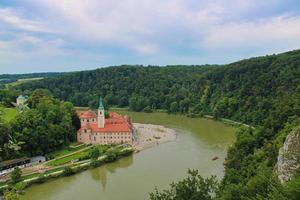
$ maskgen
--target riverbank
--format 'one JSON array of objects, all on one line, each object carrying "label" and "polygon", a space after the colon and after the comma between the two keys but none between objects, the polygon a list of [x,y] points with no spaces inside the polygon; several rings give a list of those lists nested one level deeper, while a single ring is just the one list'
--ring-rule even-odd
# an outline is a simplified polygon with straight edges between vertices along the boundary
[{"label": "riverbank", "polygon": [[[62,165],[54,167],[46,167],[48,168],[41,171],[32,173],[29,175],[22,176],[22,180],[18,183],[24,184],[24,187],[28,187],[33,184],[38,183],[43,183],[48,180],[72,175],[88,169],[92,169],[93,168],[98,167],[106,163],[110,163],[115,161],[120,158],[128,156],[133,153],[134,149],[131,147],[126,147],[122,145],[120,145],[113,147],[109,148],[103,155],[95,159],[89,157],[88,159],[80,160],[76,162]],[[8,179],[6,182],[2,182],[0,186],[0,194],[5,190],[11,187],[15,187],[13,186]],[[45,165],[49,162],[41,164]],[[54,161],[55,159],[52,160],[48,162]],[[77,151],[81,153],[81,150]],[[87,148],[94,147],[91,146]],[[36,166],[42,166],[38,165]]]},{"label": "riverbank", "polygon": [[[73,152],[71,151],[56,158],[48,161],[44,163],[36,165],[32,167],[26,168],[22,170],[23,177],[22,182],[26,184],[26,187],[35,183],[41,183],[46,181],[46,180],[60,177],[65,176],[64,172],[66,168],[73,170],[72,174],[74,174],[87,169],[96,167],[106,163],[114,161],[121,157],[128,155],[130,155],[132,151],[138,152],[142,150],[156,146],[163,143],[174,141],[176,140],[176,134],[175,130],[165,127],[165,126],[149,124],[133,123],[135,133],[136,133],[135,143],[133,144],[132,148],[124,148],[118,153],[111,158],[106,155],[101,157],[95,162],[93,162],[89,159],[80,161],[82,160],[77,158],[88,156],[87,152],[94,146],[83,146],[79,148],[75,148],[78,150]],[[2,191],[9,186],[9,184],[2,183],[0,186],[0,191]],[[6,181],[9,181],[8,176]],[[76,160],[76,162],[72,162]]]},{"label": "riverbank", "polygon": [[[230,125],[236,127],[244,127],[248,128],[255,129],[255,127],[241,122],[232,120],[227,118],[219,118],[217,119],[212,116],[213,115],[208,115],[190,114],[172,113],[168,113],[167,110],[161,109],[154,109],[156,110],[151,110],[153,111],[149,114],[154,113],[165,113],[169,115],[170,114],[177,115],[181,115],[190,118],[200,118],[209,119],[215,121],[219,121],[225,124]],[[121,108],[117,107],[113,107],[110,109],[114,111],[132,112],[134,111],[130,111],[128,107]],[[136,112],[139,113],[147,113],[145,112]]]},{"label": "riverbank", "polygon": [[[133,112],[117,111],[123,115],[127,114],[133,122],[144,124],[156,124],[176,130],[177,136],[176,142],[169,142],[144,150],[131,156],[127,156],[114,162],[102,165],[102,167],[87,170],[69,177],[53,178],[52,180],[42,184],[36,184],[28,188],[22,199],[27,200],[40,200],[67,199],[78,200],[83,199],[96,200],[100,197],[104,199],[116,200],[123,199],[139,200],[142,199],[149,199],[149,192],[154,190],[155,187],[162,188],[168,187],[170,182],[180,180],[186,176],[187,169],[198,169],[202,177],[208,177],[213,174],[217,176],[219,181],[223,177],[224,173],[223,163],[226,156],[226,151],[231,144],[235,141],[235,134],[236,128],[217,121],[200,118],[194,118],[164,113],[139,113]],[[212,161],[213,156],[218,156],[219,159]],[[146,182],[140,180],[144,177],[148,177]]]},{"label": "riverbank", "polygon": [[137,151],[140,151],[149,148],[168,142],[175,141],[177,137],[177,135],[174,129],[171,129],[161,125],[145,124],[137,123],[133,123],[134,128],[136,132],[136,140],[133,146]]}]

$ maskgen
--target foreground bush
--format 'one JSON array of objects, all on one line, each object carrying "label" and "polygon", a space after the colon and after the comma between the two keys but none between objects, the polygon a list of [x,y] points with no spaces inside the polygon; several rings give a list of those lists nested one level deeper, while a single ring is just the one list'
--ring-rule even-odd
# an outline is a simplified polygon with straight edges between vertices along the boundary
[{"label": "foreground bush", "polygon": [[199,175],[198,170],[189,170],[188,173],[189,176],[185,179],[176,183],[172,183],[171,185],[171,189],[167,190],[164,190],[161,192],[156,189],[154,193],[150,193],[150,199],[153,200],[211,200],[215,194],[217,189],[218,184],[217,183],[216,178],[213,176],[209,178],[205,179]]}]

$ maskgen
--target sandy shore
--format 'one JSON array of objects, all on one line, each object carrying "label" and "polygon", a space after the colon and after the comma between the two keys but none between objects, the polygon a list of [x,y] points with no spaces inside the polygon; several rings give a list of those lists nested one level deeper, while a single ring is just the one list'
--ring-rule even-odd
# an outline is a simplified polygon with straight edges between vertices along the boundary
[{"label": "sandy shore", "polygon": [[175,130],[159,125],[147,124],[133,123],[136,133],[136,140],[133,146],[135,149],[139,151],[144,149],[153,147],[163,143],[174,141],[175,141],[177,136]]}]

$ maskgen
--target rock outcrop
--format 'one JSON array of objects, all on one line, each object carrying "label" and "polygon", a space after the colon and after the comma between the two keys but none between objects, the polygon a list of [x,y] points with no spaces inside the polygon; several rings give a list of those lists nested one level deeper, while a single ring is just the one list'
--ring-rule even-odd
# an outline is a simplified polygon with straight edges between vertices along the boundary
[{"label": "rock outcrop", "polygon": [[289,181],[293,176],[296,171],[300,169],[300,130],[299,128],[297,129],[292,131],[287,137],[282,148],[280,148],[277,163],[277,172],[279,180],[283,183]]}]

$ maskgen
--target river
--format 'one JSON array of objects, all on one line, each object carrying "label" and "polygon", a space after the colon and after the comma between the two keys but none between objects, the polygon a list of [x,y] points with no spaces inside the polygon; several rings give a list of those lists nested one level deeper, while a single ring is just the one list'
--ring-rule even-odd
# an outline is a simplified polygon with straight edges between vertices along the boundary
[{"label": "river", "polygon": [[[185,177],[188,169],[198,169],[201,175],[205,177],[212,175],[216,175],[219,179],[223,176],[223,163],[226,156],[226,150],[235,141],[235,128],[216,121],[199,118],[189,118],[178,115],[169,115],[165,113],[139,113],[123,111],[118,112],[122,114],[126,113],[129,114],[133,122],[142,123],[160,124],[177,130],[178,136],[176,141],[160,145],[140,152],[129,157],[123,158],[113,163],[109,164],[68,177],[61,178],[41,184],[34,185],[26,189],[26,192],[22,199],[27,200],[127,200],[144,200],[149,199],[149,192],[154,191],[155,187],[166,190],[171,182],[177,181]],[[219,156],[218,160],[212,161],[213,156]]]}]

